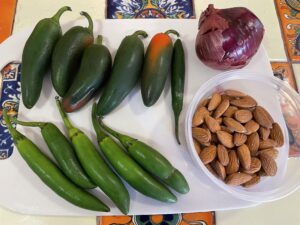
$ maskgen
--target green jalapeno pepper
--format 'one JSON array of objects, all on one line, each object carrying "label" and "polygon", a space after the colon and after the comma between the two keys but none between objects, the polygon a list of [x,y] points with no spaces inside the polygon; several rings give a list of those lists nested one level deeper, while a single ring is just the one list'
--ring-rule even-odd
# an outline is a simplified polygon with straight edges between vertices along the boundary
[{"label": "green jalapeno pepper", "polygon": [[45,184],[57,194],[61,197],[73,204],[82,208],[97,211],[102,211],[106,212],[111,211],[105,204],[95,197],[89,193],[79,188],[75,184],[68,180],[55,164],[44,154],[40,150],[32,141],[19,132],[14,128],[12,126],[9,120],[6,109],[3,109],[3,117],[15,144],[20,154],[25,161],[32,170]]},{"label": "green jalapeno pepper", "polygon": [[65,6],[60,9],[52,18],[47,18],[40,21],[37,24],[26,42],[22,55],[21,80],[22,101],[26,108],[31,108],[35,105],[39,98],[42,89],[43,79],[48,69],[50,69],[51,61],[51,57],[56,44],[59,39],[62,35],[62,31],[59,22],[61,15],[66,11],[71,11],[71,7]]},{"label": "green jalapeno pepper", "polygon": [[128,214],[130,201],[129,194],[127,190],[122,182],[118,176],[112,171],[104,160],[98,152],[96,148],[90,139],[80,130],[73,126],[69,120],[67,115],[62,109],[60,100],[56,96],[56,103],[65,126],[68,132],[69,138],[70,138],[78,158],[85,171],[91,179],[115,204],[120,210],[123,214]]}]

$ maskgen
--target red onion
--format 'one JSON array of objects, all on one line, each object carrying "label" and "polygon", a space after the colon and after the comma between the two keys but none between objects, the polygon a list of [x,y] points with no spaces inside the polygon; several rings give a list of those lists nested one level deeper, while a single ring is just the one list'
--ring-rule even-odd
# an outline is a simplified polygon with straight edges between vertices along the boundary
[{"label": "red onion", "polygon": [[261,43],[264,33],[264,27],[260,20],[250,11],[247,8],[239,7],[223,9],[215,9],[211,3],[206,10],[201,15],[199,22],[198,32],[196,40],[196,51],[199,59],[205,64],[215,69],[220,69],[224,70],[241,68],[248,64],[250,60],[256,53]]}]

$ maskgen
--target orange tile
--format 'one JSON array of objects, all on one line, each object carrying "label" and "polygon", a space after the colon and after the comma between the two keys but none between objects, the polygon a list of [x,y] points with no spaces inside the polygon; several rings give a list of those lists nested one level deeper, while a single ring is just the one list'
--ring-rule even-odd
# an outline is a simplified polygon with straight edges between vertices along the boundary
[{"label": "orange tile", "polygon": [[0,0],[0,43],[4,41],[7,37],[9,37],[12,31],[14,18],[15,14],[17,0]]},{"label": "orange tile", "polygon": [[282,33],[285,44],[285,48],[289,59],[290,60],[294,62],[300,62],[300,5],[299,0],[275,0],[275,3],[279,20],[281,24]]},{"label": "orange tile", "polygon": [[271,64],[273,71],[274,75],[282,80],[284,80],[285,81],[297,91],[297,85],[295,79],[293,70],[291,64],[288,62],[271,62]]}]

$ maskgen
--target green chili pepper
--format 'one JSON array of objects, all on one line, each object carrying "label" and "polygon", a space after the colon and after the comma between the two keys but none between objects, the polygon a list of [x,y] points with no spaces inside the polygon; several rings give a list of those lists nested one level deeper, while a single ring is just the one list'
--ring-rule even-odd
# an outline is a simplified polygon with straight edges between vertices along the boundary
[{"label": "green chili pepper", "polygon": [[85,171],[94,183],[99,186],[102,191],[113,201],[123,214],[128,214],[130,201],[129,194],[127,190],[122,182],[118,176],[112,171],[104,160],[98,152],[96,148],[90,139],[80,130],[73,126],[69,120],[67,115],[62,109],[60,100],[56,96],[56,103],[65,126],[68,131],[69,138],[70,138],[78,158]]},{"label": "green chili pepper", "polygon": [[89,14],[85,12],[80,13],[87,19],[89,23],[89,27],[76,26],[67,31],[60,39],[55,47],[52,57],[51,74],[51,78],[53,86],[56,91],[62,98],[70,87],[74,78],[77,73],[80,64],[81,58],[85,48],[93,43],[94,39],[93,34],[93,22]]},{"label": "green chili pepper", "polygon": [[58,164],[66,176],[71,180],[77,185],[85,189],[91,189],[96,187],[90,180],[83,170],[75,154],[74,150],[72,146],[68,140],[64,135],[53,123],[35,122],[25,122],[14,119],[14,122],[23,126],[40,127],[42,135],[48,147],[52,153]]},{"label": "green chili pepper", "polygon": [[140,167],[140,165],[135,162],[114,140],[103,132],[97,120],[96,115],[96,105],[94,104],[92,112],[92,118],[93,124],[97,137],[98,142],[101,150],[104,154],[112,166],[122,178],[126,180],[132,187],[141,193],[147,196],[163,202],[172,203],[176,202],[177,200],[176,196],[169,191],[165,186],[156,180]]},{"label": "green chili pepper", "polygon": [[81,189],[74,184],[66,178],[56,165],[45,155],[41,152],[39,148],[30,140],[14,128],[12,126],[7,115],[7,111],[5,108],[3,111],[3,117],[15,144],[21,156],[36,175],[50,188],[61,197],[73,204],[86,209],[97,211],[103,211],[107,212],[111,210],[103,203],[98,199],[89,193]]},{"label": "green chili pepper", "polygon": [[172,60],[171,73],[171,81],[172,103],[172,108],[174,113],[175,123],[175,134],[178,144],[180,144],[178,129],[179,117],[182,110],[183,104],[183,99],[185,76],[185,64],[184,51],[182,43],[180,39],[176,39],[173,50]]},{"label": "green chili pepper", "polygon": [[51,61],[51,56],[57,42],[62,35],[62,31],[59,22],[61,15],[66,11],[71,11],[71,8],[67,6],[63,6],[52,18],[46,18],[38,22],[31,34],[26,42],[22,55],[21,80],[22,100],[26,108],[32,108],[38,100],[41,92],[42,88],[43,79],[48,69],[50,69]]},{"label": "green chili pepper", "polygon": [[138,140],[128,136],[115,131],[106,125],[100,119],[100,126],[112,135],[117,138],[128,152],[131,157],[136,161],[147,171],[160,179],[178,192],[183,194],[189,192],[189,186],[186,180],[182,174],[175,168],[171,164],[163,155],[156,150],[142,142]]}]

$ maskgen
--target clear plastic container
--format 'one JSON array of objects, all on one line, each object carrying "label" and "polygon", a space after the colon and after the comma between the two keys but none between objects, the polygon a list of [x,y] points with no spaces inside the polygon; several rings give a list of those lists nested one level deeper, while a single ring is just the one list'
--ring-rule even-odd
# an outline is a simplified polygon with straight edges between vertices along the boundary
[{"label": "clear plastic container", "polygon": [[[282,81],[275,77],[250,72],[246,70],[238,70],[225,72],[212,78],[202,85],[193,98],[189,106],[185,123],[185,133],[188,149],[194,162],[217,186],[238,198],[249,201],[258,202],[267,202],[282,198],[290,194],[300,186],[300,161],[296,158],[289,158],[289,136],[286,119],[284,115],[287,113],[300,121],[300,96],[292,88]],[[227,185],[221,180],[217,178],[208,171],[200,159],[193,145],[192,132],[192,119],[195,111],[200,101],[210,96],[216,91],[221,91],[228,89],[232,89],[241,91],[253,97],[257,100],[258,104],[266,108],[276,122],[278,122],[283,130],[285,141],[284,145],[279,149],[279,154],[276,160],[278,168],[277,173],[274,177],[262,177],[260,183],[250,188],[236,187]]]}]

